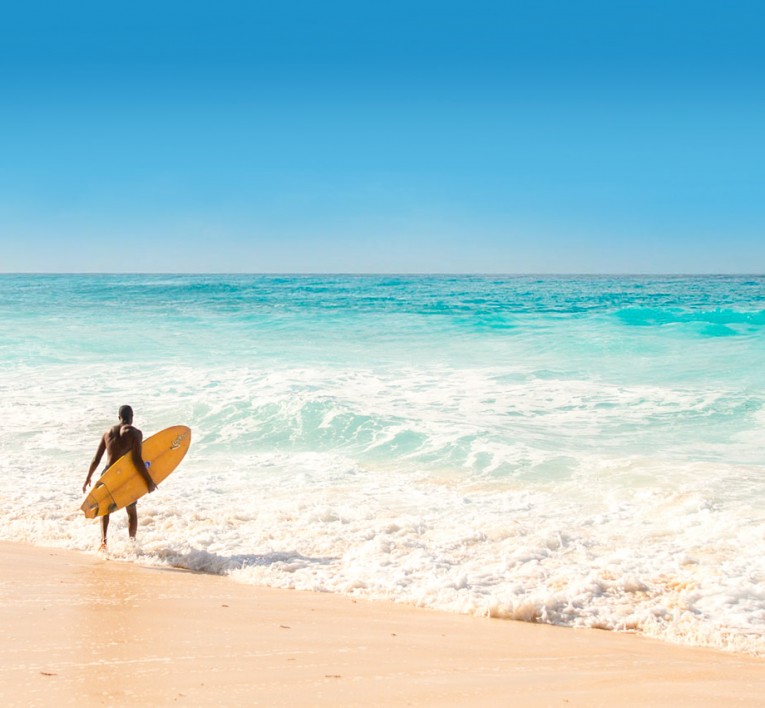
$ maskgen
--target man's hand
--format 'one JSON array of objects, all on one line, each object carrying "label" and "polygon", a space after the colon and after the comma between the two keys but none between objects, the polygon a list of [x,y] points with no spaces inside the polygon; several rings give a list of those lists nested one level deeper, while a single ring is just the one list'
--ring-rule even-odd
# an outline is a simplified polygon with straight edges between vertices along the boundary
[{"label": "man's hand", "polygon": [[150,493],[154,491],[158,488],[154,482],[149,472],[151,465],[151,461],[144,461],[145,471],[143,474],[148,490]]},{"label": "man's hand", "polygon": [[90,475],[87,477],[82,489],[83,493],[85,493],[86,489],[87,489],[91,482],[91,478]]}]

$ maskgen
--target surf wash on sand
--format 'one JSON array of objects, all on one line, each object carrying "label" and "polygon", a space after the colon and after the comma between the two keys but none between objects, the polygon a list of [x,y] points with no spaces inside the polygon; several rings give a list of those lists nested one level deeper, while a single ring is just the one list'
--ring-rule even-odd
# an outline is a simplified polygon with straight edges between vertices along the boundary
[{"label": "surf wash on sand", "polygon": [[[159,491],[140,500],[139,555],[142,563],[164,563],[233,576],[239,581],[394,600],[456,612],[640,632],[669,641],[765,655],[763,448],[760,435],[765,423],[765,281],[762,277],[632,278],[519,277],[3,276],[0,280],[0,384],[3,390],[4,450],[0,471],[1,539],[90,551],[98,542],[94,524],[71,514],[81,505],[81,481],[92,451],[116,406],[128,399],[140,412],[144,430],[158,430],[184,420],[194,431],[194,451]],[[134,557],[118,513],[109,534],[113,557]]]}]

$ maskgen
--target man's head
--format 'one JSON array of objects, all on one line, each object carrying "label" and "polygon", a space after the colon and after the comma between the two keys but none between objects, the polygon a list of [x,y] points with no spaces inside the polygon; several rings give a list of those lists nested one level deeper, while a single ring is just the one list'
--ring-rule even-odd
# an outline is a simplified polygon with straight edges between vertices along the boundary
[{"label": "man's head", "polygon": [[120,420],[128,425],[132,424],[133,418],[133,411],[130,405],[124,405],[119,408],[118,416]]}]

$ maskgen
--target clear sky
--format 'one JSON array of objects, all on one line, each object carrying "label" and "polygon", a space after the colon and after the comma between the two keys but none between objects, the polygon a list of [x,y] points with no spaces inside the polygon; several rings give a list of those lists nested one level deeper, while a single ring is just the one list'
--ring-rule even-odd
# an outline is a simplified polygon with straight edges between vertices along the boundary
[{"label": "clear sky", "polygon": [[0,272],[585,272],[765,272],[765,6],[756,1],[596,0],[385,2],[183,0],[39,2],[5,4],[0,25]]}]

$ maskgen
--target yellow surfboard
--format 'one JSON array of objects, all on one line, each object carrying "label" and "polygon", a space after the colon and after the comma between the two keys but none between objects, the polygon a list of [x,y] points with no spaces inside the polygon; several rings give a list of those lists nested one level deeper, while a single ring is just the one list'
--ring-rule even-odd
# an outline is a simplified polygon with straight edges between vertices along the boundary
[{"label": "yellow surfboard", "polygon": [[[96,482],[80,507],[88,518],[94,518],[113,512],[130,504],[148,492],[147,484],[134,464],[131,453],[126,453],[110,466]],[[179,464],[188,450],[191,440],[191,430],[186,426],[178,425],[163,430],[142,441],[142,457],[148,465],[148,471],[155,484],[159,485]]]}]

